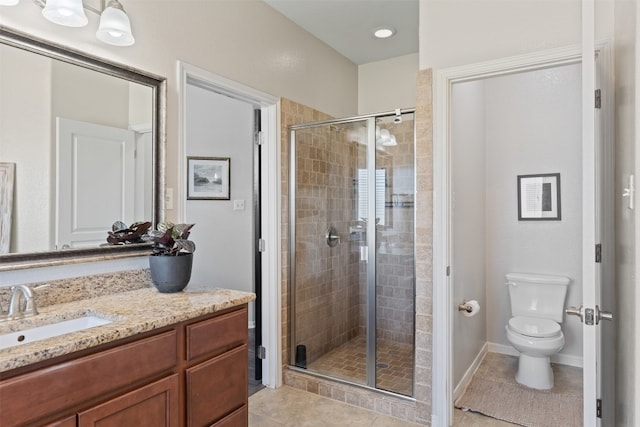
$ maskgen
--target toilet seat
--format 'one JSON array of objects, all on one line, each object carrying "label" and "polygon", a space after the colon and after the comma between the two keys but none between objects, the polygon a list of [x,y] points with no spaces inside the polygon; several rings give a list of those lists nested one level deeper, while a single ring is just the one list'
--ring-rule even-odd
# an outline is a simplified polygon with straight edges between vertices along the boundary
[{"label": "toilet seat", "polygon": [[540,318],[535,318],[520,316],[509,319],[508,326],[513,332],[526,336],[536,338],[546,338],[559,336],[561,333],[561,328],[559,324],[553,320]]}]

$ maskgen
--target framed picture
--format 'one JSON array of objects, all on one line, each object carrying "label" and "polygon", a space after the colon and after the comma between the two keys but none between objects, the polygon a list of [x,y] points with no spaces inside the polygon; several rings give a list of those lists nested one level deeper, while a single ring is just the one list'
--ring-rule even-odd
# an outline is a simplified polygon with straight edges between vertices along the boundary
[{"label": "framed picture", "polygon": [[187,200],[230,200],[230,158],[212,157],[187,157],[187,171],[188,175],[187,184]]},{"label": "framed picture", "polygon": [[0,162],[0,254],[4,254],[9,253],[10,245],[11,230],[13,203],[15,171],[15,164]]},{"label": "framed picture", "polygon": [[517,176],[518,200],[518,220],[561,220],[561,214],[560,173],[551,173],[553,174],[521,175]]}]

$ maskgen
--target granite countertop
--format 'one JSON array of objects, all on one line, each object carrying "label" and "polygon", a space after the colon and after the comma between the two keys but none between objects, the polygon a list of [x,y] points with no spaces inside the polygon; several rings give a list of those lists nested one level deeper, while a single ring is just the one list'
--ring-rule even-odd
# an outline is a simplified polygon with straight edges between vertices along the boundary
[{"label": "granite countertop", "polygon": [[171,294],[163,294],[151,287],[144,288],[46,306],[38,309],[39,315],[19,320],[0,323],[0,334],[39,326],[50,323],[81,317],[85,315],[93,315],[111,320],[109,324],[0,350],[0,372],[6,371],[92,347],[222,310],[249,302],[255,299],[255,294],[246,292],[222,289],[201,289],[189,286],[183,292]]}]

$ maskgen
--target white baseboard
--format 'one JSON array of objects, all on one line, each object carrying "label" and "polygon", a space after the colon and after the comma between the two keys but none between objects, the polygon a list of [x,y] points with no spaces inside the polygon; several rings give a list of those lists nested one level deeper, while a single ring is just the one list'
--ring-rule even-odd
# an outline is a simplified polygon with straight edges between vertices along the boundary
[{"label": "white baseboard", "polygon": [[[551,362],[555,363],[560,364],[582,368],[583,366],[583,358],[579,356],[568,355],[560,353],[555,355],[551,357]],[[489,352],[510,355],[515,356],[519,356],[520,353],[513,347],[508,345],[487,342]]]},{"label": "white baseboard", "polygon": [[486,354],[488,350],[488,344],[490,343],[485,343],[475,358],[470,366],[465,373],[462,378],[456,386],[453,392],[453,402],[455,402],[462,394],[470,383],[472,378]]}]

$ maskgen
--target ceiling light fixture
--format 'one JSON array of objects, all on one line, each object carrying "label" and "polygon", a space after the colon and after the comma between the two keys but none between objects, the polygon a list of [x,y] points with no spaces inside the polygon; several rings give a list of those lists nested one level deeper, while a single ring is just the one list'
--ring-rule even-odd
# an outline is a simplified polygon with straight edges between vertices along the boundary
[{"label": "ceiling light fixture", "polygon": [[[134,44],[135,40],[132,34],[130,21],[121,3],[117,0],[102,0],[102,10],[100,10],[84,5],[82,0],[34,0],[42,9],[43,16],[49,21],[59,25],[70,27],[82,27],[87,25],[88,21],[84,11],[87,10],[100,16],[100,22],[96,37],[103,42],[109,44],[117,46],[129,46]],[[10,6],[18,4],[19,0],[0,0],[0,6]]]},{"label": "ceiling light fixture", "polygon": [[374,30],[374,35],[376,38],[383,39],[388,38],[392,36],[396,33],[396,30],[390,27],[381,27]]}]

